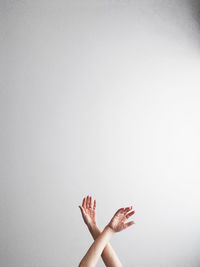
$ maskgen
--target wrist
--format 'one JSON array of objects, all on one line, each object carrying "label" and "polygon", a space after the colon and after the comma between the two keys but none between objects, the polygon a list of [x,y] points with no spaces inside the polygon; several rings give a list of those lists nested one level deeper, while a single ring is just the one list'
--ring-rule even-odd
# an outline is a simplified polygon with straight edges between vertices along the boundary
[{"label": "wrist", "polygon": [[87,225],[87,226],[90,231],[93,231],[99,228],[97,227],[96,223],[94,223]]},{"label": "wrist", "polygon": [[109,231],[112,235],[113,234],[116,232],[108,225],[110,224],[106,225],[105,230]]}]

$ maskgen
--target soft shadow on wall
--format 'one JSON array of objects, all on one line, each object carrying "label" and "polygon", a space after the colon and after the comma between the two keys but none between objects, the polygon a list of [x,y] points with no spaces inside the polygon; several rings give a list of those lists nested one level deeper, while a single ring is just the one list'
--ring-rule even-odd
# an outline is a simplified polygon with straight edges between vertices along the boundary
[{"label": "soft shadow on wall", "polygon": [[197,24],[200,31],[200,1],[198,0],[194,0],[192,1],[188,1],[189,3],[190,8],[192,12],[193,17]]}]

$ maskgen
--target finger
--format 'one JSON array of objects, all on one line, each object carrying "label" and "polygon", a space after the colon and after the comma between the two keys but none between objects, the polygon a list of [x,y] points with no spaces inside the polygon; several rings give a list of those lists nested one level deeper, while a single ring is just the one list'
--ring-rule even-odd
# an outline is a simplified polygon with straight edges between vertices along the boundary
[{"label": "finger", "polygon": [[86,201],[86,208],[89,208],[89,196],[87,196]]},{"label": "finger", "polygon": [[84,215],[84,210],[82,206],[80,206],[78,207],[80,208],[83,218],[85,214]]},{"label": "finger", "polygon": [[90,195],[89,200],[89,208],[92,208],[92,197]]},{"label": "finger", "polygon": [[126,228],[136,223],[133,221],[131,221],[125,224],[125,228]]},{"label": "finger", "polygon": [[95,211],[96,207],[96,200],[94,200],[93,208]]},{"label": "finger", "polygon": [[85,197],[83,198],[82,207],[84,207],[85,209],[86,205],[86,201]]},{"label": "finger", "polygon": [[126,217],[127,219],[132,216],[135,212],[136,211],[133,211],[129,212],[127,215],[126,213]]},{"label": "finger", "polygon": [[118,209],[116,213],[115,214],[115,215],[121,213],[125,212],[124,211],[124,208],[119,208],[121,209]]},{"label": "finger", "polygon": [[126,213],[130,211],[133,207],[131,205],[130,207],[126,207],[124,211]]}]

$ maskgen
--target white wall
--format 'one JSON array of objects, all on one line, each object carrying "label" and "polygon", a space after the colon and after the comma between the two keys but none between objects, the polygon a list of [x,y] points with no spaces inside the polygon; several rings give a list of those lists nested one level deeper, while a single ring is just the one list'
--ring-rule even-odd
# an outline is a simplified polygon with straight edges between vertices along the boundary
[{"label": "white wall", "polygon": [[92,241],[82,221],[78,207],[84,195],[91,194],[97,198],[98,223],[103,228],[118,207],[133,204],[136,211],[135,219],[136,225],[113,238],[112,243],[124,265],[128,267],[197,267],[200,263],[200,214],[199,210],[200,140],[200,48],[199,44],[200,22],[198,18],[198,1],[174,0],[157,1],[153,0],[53,1],[10,0],[1,2],[1,76],[0,80],[1,114],[1,134],[0,235],[0,267],[53,267],[76,266]]}]

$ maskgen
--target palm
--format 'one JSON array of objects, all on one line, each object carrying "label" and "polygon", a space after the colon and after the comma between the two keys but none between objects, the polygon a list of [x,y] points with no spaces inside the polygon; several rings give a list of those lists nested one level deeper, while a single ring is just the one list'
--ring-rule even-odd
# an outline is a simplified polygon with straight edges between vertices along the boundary
[{"label": "palm", "polygon": [[87,208],[84,208],[84,214],[83,218],[86,224],[91,224],[91,223],[95,224],[96,223],[95,216],[95,210]]},{"label": "palm", "polygon": [[83,219],[86,224],[87,225],[96,224],[95,207],[96,209],[96,201],[95,199],[92,207],[92,197],[87,196],[87,197],[83,199],[82,206],[78,206],[80,207]]},{"label": "palm", "polygon": [[131,221],[127,223],[126,224],[126,220],[136,212],[134,211],[128,212],[133,208],[131,207],[126,207],[128,208],[123,208],[118,210],[113,217],[110,222],[109,225],[115,232],[119,232],[125,229],[135,223],[133,222],[135,221]]}]

